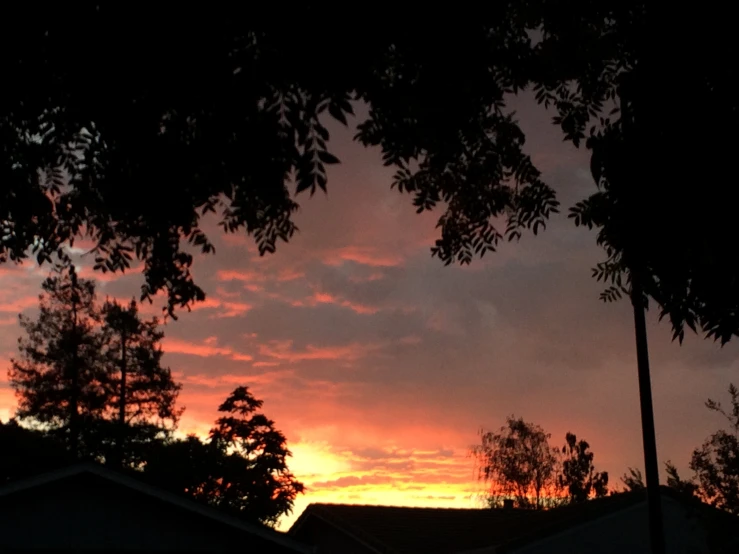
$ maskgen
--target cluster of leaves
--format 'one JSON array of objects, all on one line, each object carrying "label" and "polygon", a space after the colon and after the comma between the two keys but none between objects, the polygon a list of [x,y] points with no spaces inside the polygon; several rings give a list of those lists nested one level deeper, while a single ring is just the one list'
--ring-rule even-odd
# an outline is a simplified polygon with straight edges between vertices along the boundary
[{"label": "cluster of leaves", "polygon": [[[497,4],[486,23],[452,26],[443,45],[433,29],[382,20],[383,33],[371,26],[347,29],[334,26],[332,14],[314,6],[297,9],[287,21],[245,24],[239,8],[180,14],[186,20],[197,17],[196,33],[190,25],[172,24],[170,9],[152,7],[144,21],[121,7],[86,4],[18,15],[16,25],[0,38],[0,56],[8,81],[16,83],[0,103],[1,260],[19,261],[33,253],[41,263],[64,254],[62,246],[82,237],[90,241],[99,271],[125,271],[135,258],[143,261],[145,278],[142,300],[166,289],[169,313],[205,296],[189,274],[194,259],[182,241],[208,253],[214,246],[202,227],[202,215],[217,212],[224,232],[246,232],[255,238],[261,254],[274,251],[278,240],[288,240],[296,230],[292,217],[298,207],[292,192],[327,190],[326,166],[339,161],[330,151],[329,119],[346,125],[356,103],[367,105],[366,117],[358,124],[356,139],[366,146],[380,146],[384,163],[397,169],[394,186],[412,195],[419,212],[446,205],[439,222],[441,237],[432,251],[444,261],[468,263],[474,255],[493,250],[501,237],[518,238],[524,229],[540,230],[559,204],[523,149],[525,136],[504,106],[504,96],[518,91],[529,80],[523,72],[533,51],[527,29],[528,13],[519,13],[516,2]],[[315,52],[335,51],[341,43],[342,54],[331,60]],[[309,20],[312,33],[307,44],[304,31]],[[128,43],[133,28],[137,41]]]},{"label": "cluster of leaves", "polygon": [[[571,209],[576,224],[597,228],[608,258],[594,270],[609,285],[601,298],[612,301],[630,293],[635,270],[645,296],[655,299],[680,340],[685,328],[700,329],[725,344],[739,329],[737,271],[724,255],[736,242],[728,164],[737,142],[723,131],[737,122],[736,64],[732,63],[731,18],[693,19],[691,41],[664,26],[652,26],[645,1],[535,0],[498,2],[479,23],[445,21],[445,42],[433,28],[380,17],[360,28],[335,26],[332,12],[310,4],[291,10],[291,16],[244,18],[239,8],[181,13],[182,24],[172,24],[170,9],[152,7],[145,21],[121,7],[86,4],[18,14],[0,41],[0,60],[13,86],[0,104],[0,260],[20,261],[32,253],[41,263],[64,253],[62,246],[87,237],[100,271],[124,271],[136,257],[144,263],[142,300],[166,289],[169,313],[205,296],[189,274],[194,257],[183,242],[208,254],[214,246],[203,228],[203,215],[215,212],[224,231],[250,233],[263,255],[294,234],[295,193],[327,189],[327,166],[339,161],[330,150],[330,124],[344,124],[360,105],[356,141],[380,148],[384,163],[396,169],[393,185],[412,196],[418,211],[444,207],[438,222],[440,237],[431,251],[446,263],[465,263],[494,249],[502,238],[518,239],[526,228],[537,232],[559,208],[555,195],[524,151],[525,135],[504,105],[507,97],[530,85],[538,102],[550,110],[565,139],[591,149],[593,175],[600,190]],[[709,183],[710,193],[696,195],[688,184]],[[123,48],[133,28],[138,40]],[[697,115],[681,117],[689,105]],[[688,222],[701,232],[686,232]]]},{"label": "cluster of leaves", "polygon": [[[326,149],[328,133],[317,117],[328,106],[335,115],[352,110],[344,95],[331,98],[327,90],[306,90],[301,62],[297,60],[290,75],[275,74],[276,60],[285,52],[278,47],[283,37],[256,29],[235,31],[236,13],[213,18],[200,17],[197,34],[167,22],[172,14],[162,8],[154,8],[145,22],[118,7],[84,4],[22,19],[29,22],[3,39],[3,65],[17,86],[5,101],[0,123],[4,149],[2,160],[4,242],[0,247],[2,259],[22,260],[32,246],[41,263],[79,236],[92,240],[97,269],[121,272],[130,267],[133,256],[145,262],[142,300],[167,289],[170,310],[203,298],[203,291],[193,283],[189,270],[194,257],[181,247],[182,240],[209,254],[214,247],[199,225],[201,215],[220,210],[222,227],[230,233],[242,229],[255,236],[261,253],[274,251],[277,239],[287,240],[296,230],[291,218],[297,207],[286,186],[293,173],[299,190],[326,187],[324,164],[337,161]],[[137,41],[124,48],[130,30],[136,29]],[[85,64],[76,58],[84,51]]]},{"label": "cluster of leaves", "polygon": [[[660,317],[670,320],[675,338],[682,342],[686,328],[701,331],[725,345],[739,330],[737,268],[724,254],[739,237],[732,221],[733,194],[729,167],[724,162],[736,148],[736,140],[725,135],[725,127],[736,123],[739,112],[734,87],[737,69],[730,59],[731,46],[724,31],[699,19],[690,23],[696,34],[686,42],[670,31],[649,26],[644,2],[627,2],[608,16],[602,33],[581,44],[581,49],[605,63],[576,69],[578,90],[592,90],[583,79],[592,84],[596,95],[587,94],[573,103],[578,114],[592,108],[586,145],[591,152],[591,171],[599,191],[572,207],[569,214],[576,224],[598,229],[598,242],[606,251],[606,260],[594,267],[593,276],[607,285],[601,299],[611,302],[631,293],[636,276],[644,298],[634,300],[645,302],[651,296],[660,307]],[[561,105],[562,94],[555,94],[559,119],[567,118],[569,104]],[[585,126],[579,125],[575,137],[585,138]],[[694,184],[705,183],[708,188],[697,194]],[[689,105],[695,110],[691,115],[680,116]]]},{"label": "cluster of leaves", "polygon": [[[558,206],[553,190],[541,180],[539,171],[523,150],[525,136],[505,106],[505,97],[519,91],[527,82],[522,70],[532,52],[524,18],[516,17],[512,7],[499,2],[490,18],[496,24],[468,26],[451,30],[454,39],[440,43],[431,29],[395,37],[374,76],[378,80],[358,97],[369,106],[369,119],[359,124],[357,138],[366,146],[381,145],[384,163],[398,168],[392,183],[399,191],[411,193],[418,213],[444,204],[445,210],[438,222],[442,234],[431,252],[445,262],[469,263],[474,257],[495,250],[500,238],[517,239],[523,229],[539,230]],[[499,227],[494,222],[504,219],[504,225]]]},{"label": "cluster of leaves", "polygon": [[566,503],[579,503],[595,497],[605,496],[608,492],[608,473],[595,471],[592,453],[587,442],[583,440],[578,441],[574,434],[567,433],[564,447],[559,449],[549,444],[550,435],[539,426],[510,415],[499,432],[481,432],[481,444],[473,447],[472,452],[478,467],[478,477],[486,486],[486,503],[492,507],[500,507],[506,499],[513,499],[519,508],[534,509],[546,509]]}]

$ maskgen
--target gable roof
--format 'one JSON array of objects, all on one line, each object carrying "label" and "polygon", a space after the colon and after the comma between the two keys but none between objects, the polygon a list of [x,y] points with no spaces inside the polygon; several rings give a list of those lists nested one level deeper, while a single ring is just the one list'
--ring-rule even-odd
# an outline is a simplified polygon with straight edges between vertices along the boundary
[{"label": "gable roof", "polygon": [[476,509],[426,508],[331,504],[310,504],[287,533],[293,536],[299,535],[302,527],[312,518],[317,518],[342,531],[378,554],[401,554],[423,552],[429,554],[438,554],[477,549],[504,542],[529,528],[532,519],[538,519],[545,513],[515,509],[506,510]]},{"label": "gable roof", "polygon": [[[646,502],[646,489],[619,493],[586,502],[554,509],[542,513],[546,515],[538,525],[534,526],[526,533],[496,546],[494,550],[487,550],[496,554],[503,554],[527,544],[538,541],[587,523],[633,508]],[[682,505],[690,517],[696,517],[722,540],[728,539],[734,542],[739,536],[739,517],[705,503],[696,497],[676,490],[661,484],[660,489],[662,503],[669,501]],[[479,553],[465,552],[458,554],[484,554],[481,550]]]},{"label": "gable roof", "polygon": [[[471,554],[500,553],[588,522],[638,505],[646,501],[646,491],[635,491],[596,499],[580,504],[543,511],[512,509],[462,509],[399,507],[334,504],[310,504],[289,530],[290,535],[299,537],[301,528],[312,518],[317,518],[340,530],[378,554],[409,554],[419,552],[430,554]],[[666,488],[662,487],[663,498],[669,498],[682,503],[688,503],[719,520],[738,525],[738,518]]]},{"label": "gable roof", "polygon": [[296,541],[287,535],[258,524],[250,523],[224,513],[215,508],[207,506],[195,501],[157,488],[131,477],[92,463],[79,463],[33,477],[13,481],[0,487],[0,499],[5,496],[29,490],[72,477],[89,474],[143,494],[243,532],[254,535],[289,549],[306,554],[312,554],[314,549]]}]

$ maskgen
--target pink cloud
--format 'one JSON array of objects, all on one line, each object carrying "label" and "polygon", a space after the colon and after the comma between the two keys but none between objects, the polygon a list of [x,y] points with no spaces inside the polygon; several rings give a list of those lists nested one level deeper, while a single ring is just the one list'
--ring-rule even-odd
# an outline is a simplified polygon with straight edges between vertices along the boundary
[{"label": "pink cloud", "polygon": [[232,350],[228,348],[216,347],[213,342],[208,343],[198,344],[171,338],[165,338],[163,342],[163,348],[165,352],[182,354],[202,357],[219,356],[231,356]]},{"label": "pink cloud", "polygon": [[[306,277],[304,272],[289,268],[284,268],[269,274],[261,271],[247,270],[222,270],[217,272],[216,279],[221,282],[237,281],[243,283],[243,288],[253,293],[262,293],[265,289],[265,284],[269,282],[280,283],[284,283],[293,281]],[[228,297],[232,298],[239,293],[227,293]]]},{"label": "pink cloud", "polygon": [[403,261],[403,257],[397,254],[382,252],[373,247],[349,246],[327,252],[323,258],[324,263],[332,266],[336,266],[348,261],[373,267],[394,267],[402,265]]},{"label": "pink cloud", "polygon": [[224,302],[220,305],[225,309],[214,317],[223,318],[237,317],[243,315],[253,308],[253,306],[249,304],[240,302]]},{"label": "pink cloud", "polygon": [[168,353],[173,353],[208,358],[206,357],[220,356],[227,357],[235,361],[249,361],[253,358],[247,354],[237,352],[230,348],[217,346],[210,336],[205,342],[199,344],[178,339],[166,337],[163,341],[163,350]]},{"label": "pink cloud", "polygon": [[277,280],[283,282],[291,281],[305,277],[305,273],[297,270],[287,268],[282,270],[278,272],[277,276]]},{"label": "pink cloud", "polygon": [[379,345],[371,344],[351,343],[347,345],[337,346],[318,347],[313,345],[307,345],[305,349],[301,350],[293,349],[293,340],[286,340],[284,341],[270,341],[269,343],[259,345],[259,354],[266,357],[288,362],[299,362],[309,360],[338,360],[353,361],[361,358],[378,349]]},{"label": "pink cloud", "polygon": [[204,309],[212,309],[220,307],[222,304],[222,302],[216,298],[208,296],[202,301],[193,303],[192,307],[191,307],[193,311],[196,311]]},{"label": "pink cloud", "polygon": [[365,276],[353,275],[349,277],[349,281],[355,283],[363,283],[376,281],[381,280],[385,278],[385,274],[381,272],[374,272],[370,274]]},{"label": "pink cloud", "polygon": [[204,374],[186,374],[180,373],[175,376],[186,385],[200,386],[208,388],[222,388],[240,386],[268,385],[294,376],[293,372],[289,370],[275,371],[254,375],[232,374],[227,374],[215,376]]},{"label": "pink cloud", "polygon": [[267,280],[267,275],[253,271],[247,270],[219,270],[216,275],[216,279],[220,281],[225,281],[262,282]]},{"label": "pink cloud", "polygon": [[28,266],[17,265],[9,263],[5,263],[0,266],[0,278],[13,277],[23,277],[23,274],[28,271]]},{"label": "pink cloud", "polygon": [[292,299],[286,300],[278,295],[274,295],[275,298],[288,302],[292,307],[313,307],[322,304],[330,304],[349,309],[359,314],[368,315],[376,314],[380,311],[379,307],[353,302],[332,294],[324,292],[315,292],[312,296],[305,299]]},{"label": "pink cloud", "polygon": [[4,312],[19,313],[25,310],[25,309],[38,306],[39,299],[37,295],[29,296],[17,298],[16,299],[0,303],[0,312]]},{"label": "pink cloud", "polygon": [[392,484],[397,478],[397,476],[377,474],[371,474],[362,476],[350,475],[343,476],[329,481],[317,482],[310,483],[312,488],[321,489],[341,489],[349,487],[384,484]]},{"label": "pink cloud", "polygon": [[194,303],[191,310],[195,311],[205,309],[220,309],[220,312],[212,315],[209,317],[216,318],[224,318],[235,317],[243,315],[252,309],[252,305],[246,303],[240,302],[225,301],[214,297],[206,297],[205,301]]},{"label": "pink cloud", "polygon": [[367,343],[353,342],[345,345],[319,346],[309,344],[303,349],[296,349],[292,340],[273,340],[258,346],[258,354],[268,359],[254,362],[253,367],[267,367],[278,365],[282,362],[293,363],[316,360],[339,361],[352,362],[366,357],[394,344],[413,345],[420,343],[421,339],[415,336],[407,336],[396,340],[379,343]]},{"label": "pink cloud", "polygon": [[216,296],[221,298],[225,298],[234,299],[240,297],[240,291],[229,291],[222,287],[216,287]]},{"label": "pink cloud", "polygon": [[379,310],[379,308],[372,306],[356,303],[345,300],[341,304],[342,306],[350,309],[356,313],[365,315],[369,315],[376,314]]},{"label": "pink cloud", "polygon": [[340,303],[337,297],[332,295],[328,293],[320,292],[314,293],[313,300],[317,303]]}]

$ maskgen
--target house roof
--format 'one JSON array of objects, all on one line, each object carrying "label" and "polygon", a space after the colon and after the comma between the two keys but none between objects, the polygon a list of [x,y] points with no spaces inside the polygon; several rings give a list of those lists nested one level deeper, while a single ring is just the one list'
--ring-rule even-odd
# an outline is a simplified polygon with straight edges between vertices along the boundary
[{"label": "house roof", "polygon": [[333,504],[310,504],[288,532],[295,537],[310,518],[318,518],[339,529],[379,554],[401,554],[423,552],[429,554],[445,554],[481,548],[500,543],[525,531],[530,525],[531,520],[539,519],[543,513],[516,509],[505,510],[473,509],[424,508]]},{"label": "house roof", "polygon": [[314,549],[296,541],[287,535],[258,524],[249,523],[210,507],[181,496],[164,491],[133,478],[92,463],[79,463],[33,477],[10,482],[0,488],[0,498],[16,493],[26,491],[68,478],[87,474],[99,477],[108,481],[162,501],[241,531],[254,535],[277,544],[283,547],[307,554],[312,554]]},{"label": "house roof", "polygon": [[[646,502],[646,489],[620,493],[582,503],[543,512],[544,518],[524,534],[517,536],[498,545],[493,552],[497,554],[504,554],[529,543],[543,539],[585,523],[626,510]],[[739,517],[705,503],[695,497],[666,486],[660,486],[662,502],[671,501],[681,504],[692,517],[697,517],[718,536],[730,537],[733,544],[739,537]],[[478,554],[471,552],[465,552],[459,554]]]},{"label": "house roof", "polygon": [[[310,504],[290,529],[289,534],[296,536],[310,518],[317,518],[339,529],[379,554],[407,554],[419,552],[430,554],[468,554],[501,553],[535,540],[541,539],[572,527],[631,507],[646,501],[645,491],[636,491],[602,498],[579,504],[546,511],[537,511],[513,509],[456,509],[327,504]],[[728,516],[736,524],[739,519],[694,500],[693,503],[721,518]],[[686,502],[686,498],[663,486],[663,496]]]}]

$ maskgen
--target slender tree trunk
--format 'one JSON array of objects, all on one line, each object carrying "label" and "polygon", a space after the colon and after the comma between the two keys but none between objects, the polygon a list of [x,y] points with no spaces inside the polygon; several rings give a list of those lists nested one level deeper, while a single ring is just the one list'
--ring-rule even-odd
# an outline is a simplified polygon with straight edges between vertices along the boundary
[{"label": "slender tree trunk", "polygon": [[[627,254],[626,261],[631,280],[631,299],[634,315],[638,375],[647,496],[650,541],[652,554],[665,554],[666,549],[659,483],[659,472],[653,409],[646,323],[645,314],[643,272],[643,241],[645,233],[639,222],[643,221],[643,217],[639,217],[640,212],[637,208],[640,204],[637,193],[638,187],[633,184],[625,189],[634,196],[626,196],[632,208],[632,217],[636,215],[636,226],[633,221],[629,228],[630,233],[627,237]],[[634,134],[632,123],[630,104],[624,100],[623,90],[619,90],[619,104],[621,111],[622,132],[625,140],[633,139]],[[628,163],[636,163],[631,158]],[[633,177],[635,173],[626,172]]]},{"label": "slender tree trunk", "polygon": [[72,455],[75,459],[79,457],[79,435],[80,431],[79,420],[79,353],[78,312],[76,303],[73,299],[72,306],[72,311],[73,323],[72,330],[74,343],[73,346],[71,369],[71,385],[69,409],[70,409],[69,419],[70,441],[70,448]]},{"label": "slender tree trunk", "polygon": [[73,354],[71,390],[70,401],[70,419],[69,423],[70,435],[70,448],[73,458],[79,458],[79,412],[78,403],[79,376],[78,357]]},{"label": "slender tree trunk", "polygon": [[119,466],[122,466],[125,452],[126,424],[126,410],[127,378],[127,336],[125,330],[121,334],[121,381],[120,388],[119,411],[118,424],[119,434],[117,459],[116,461]]},{"label": "slender tree trunk", "polygon": [[665,543],[662,512],[659,484],[659,474],[650,375],[647,334],[641,278],[638,271],[631,271],[631,283],[632,287],[631,298],[634,314],[639,388],[642,424],[643,443],[645,467],[650,539],[652,554],[665,554]]}]

